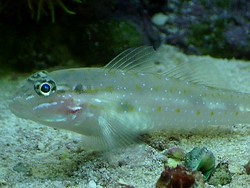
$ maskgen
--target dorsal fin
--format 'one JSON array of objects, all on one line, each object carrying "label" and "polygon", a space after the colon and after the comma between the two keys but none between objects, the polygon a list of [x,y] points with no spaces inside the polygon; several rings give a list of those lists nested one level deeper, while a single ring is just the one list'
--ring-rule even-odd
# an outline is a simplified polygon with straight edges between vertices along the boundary
[{"label": "dorsal fin", "polygon": [[192,61],[188,62],[181,62],[177,65],[165,71],[161,74],[169,78],[174,78],[185,81],[197,84],[206,86],[211,87],[229,90],[236,90],[227,79],[219,69],[217,64],[213,62],[207,62]]},{"label": "dorsal fin", "polygon": [[[225,76],[218,67],[219,66],[217,63],[209,61],[205,61],[205,63],[202,58],[200,60],[192,61],[184,61],[178,62],[178,64],[173,67],[169,67],[162,73],[161,74],[169,78],[173,78],[206,86],[229,90],[233,90],[237,91],[234,86],[232,86]],[[163,54],[156,51],[150,46],[142,46],[135,48],[130,48],[121,53],[108,63],[104,68],[109,71],[114,70],[121,70],[126,72],[132,70],[138,72],[146,72],[157,73],[156,69],[152,68],[154,66],[153,61],[156,57],[156,54],[160,56]],[[164,62],[163,65],[166,64],[169,62]],[[194,60],[191,57],[190,60]]]},{"label": "dorsal fin", "polygon": [[141,70],[147,66],[148,66],[148,62],[152,61],[155,55],[155,50],[150,46],[143,46],[135,48],[130,48],[121,53],[108,63],[105,67],[108,70],[120,70],[125,71],[134,70],[138,68],[142,69]]}]

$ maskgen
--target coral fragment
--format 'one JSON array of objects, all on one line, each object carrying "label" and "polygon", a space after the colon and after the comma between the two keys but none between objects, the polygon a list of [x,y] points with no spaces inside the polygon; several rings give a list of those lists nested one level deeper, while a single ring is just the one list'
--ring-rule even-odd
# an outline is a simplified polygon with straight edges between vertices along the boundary
[{"label": "coral fragment", "polygon": [[191,172],[186,169],[187,168],[180,166],[175,167],[177,168],[173,168],[165,167],[165,169],[161,174],[161,175],[156,184],[156,188],[188,188],[194,185],[195,181],[194,173]]}]

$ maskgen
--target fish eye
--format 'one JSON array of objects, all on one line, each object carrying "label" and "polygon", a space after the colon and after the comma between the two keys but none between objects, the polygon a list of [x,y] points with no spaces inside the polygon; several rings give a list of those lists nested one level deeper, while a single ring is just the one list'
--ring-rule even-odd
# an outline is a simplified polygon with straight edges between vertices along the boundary
[{"label": "fish eye", "polygon": [[55,82],[54,82],[50,80],[51,81],[47,81],[36,83],[34,87],[35,90],[38,95],[47,96],[48,96],[55,92],[56,88]]},{"label": "fish eye", "polygon": [[40,88],[41,92],[45,93],[49,93],[51,89],[51,85],[48,83],[42,83],[40,86]]}]

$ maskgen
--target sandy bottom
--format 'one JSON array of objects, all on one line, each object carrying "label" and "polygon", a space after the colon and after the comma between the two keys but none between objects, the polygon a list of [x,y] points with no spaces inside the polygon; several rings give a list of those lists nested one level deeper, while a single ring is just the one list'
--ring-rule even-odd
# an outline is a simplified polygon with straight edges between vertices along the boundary
[{"label": "sandy bottom", "polygon": [[[76,134],[61,130],[57,130],[15,117],[8,108],[8,103],[12,94],[24,78],[22,77],[15,80],[8,78],[2,78],[0,81],[0,167],[0,187],[47,187],[86,187],[90,188],[101,187],[124,187],[129,186],[137,188],[153,188],[163,169],[163,163],[166,157],[163,155],[164,151],[159,151],[152,147],[146,144],[142,144],[134,145],[105,153],[85,151],[81,146],[81,136]],[[250,183],[250,176],[246,174],[244,166],[250,159],[250,125],[235,125],[232,129],[230,133],[222,133],[211,136],[198,135],[178,136],[174,139],[169,140],[161,135],[157,142],[164,142],[167,149],[174,146],[182,147],[185,151],[189,151],[196,147],[206,147],[213,152],[216,158],[216,163],[226,160],[229,164],[229,170],[233,174],[231,183],[226,185],[216,187],[249,187]],[[208,57],[185,56],[171,47],[165,46],[162,50],[162,63],[166,59],[172,58],[172,61],[179,60],[217,61],[225,66],[221,69],[238,89],[245,91],[250,90],[249,68],[245,68],[246,62],[235,61],[219,60]],[[210,185],[206,184],[206,187],[215,187]]]}]

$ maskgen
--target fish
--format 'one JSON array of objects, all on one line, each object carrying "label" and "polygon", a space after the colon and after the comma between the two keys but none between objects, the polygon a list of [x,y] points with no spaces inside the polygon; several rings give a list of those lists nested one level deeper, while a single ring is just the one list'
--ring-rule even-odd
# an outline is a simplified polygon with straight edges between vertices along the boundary
[{"label": "fish", "polygon": [[[94,150],[110,149],[134,143],[140,135],[151,133],[157,131],[161,131],[168,132],[175,131],[181,134],[185,131],[208,129],[214,125],[218,125],[218,127],[227,127],[236,124],[250,123],[250,94],[238,91],[227,85],[225,79],[220,78],[221,73],[214,71],[209,63],[203,63],[181,62],[177,65],[162,72],[152,71],[153,63],[157,61],[158,52],[148,45],[135,48],[129,48],[117,56],[104,67],[80,68],[75,68],[56,70],[51,72],[43,71],[32,74],[26,81],[15,93],[10,105],[11,111],[18,117],[31,120],[40,124],[59,129],[67,130],[81,134],[84,138],[87,147]],[[219,77],[214,80],[208,70],[212,70]]]}]

